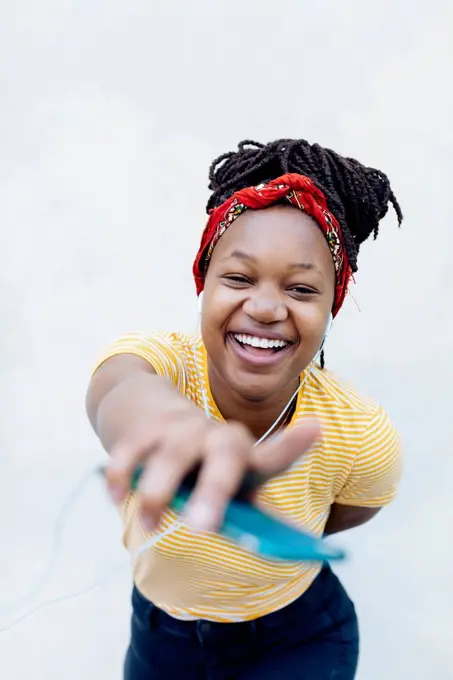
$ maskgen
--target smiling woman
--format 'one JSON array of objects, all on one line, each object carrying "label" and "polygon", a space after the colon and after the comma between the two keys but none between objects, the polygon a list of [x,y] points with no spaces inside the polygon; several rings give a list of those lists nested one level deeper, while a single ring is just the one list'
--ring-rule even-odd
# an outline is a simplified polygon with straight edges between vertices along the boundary
[{"label": "smiling woman", "polygon": [[[135,562],[131,641],[125,664],[125,680],[160,678],[267,680],[281,678],[353,680],[358,657],[358,628],[353,604],[327,564],[267,560],[217,534],[228,501],[235,495],[247,470],[253,470],[264,483],[255,492],[255,502],[315,535],[322,536],[362,525],[393,499],[402,468],[399,437],[382,408],[325,368],[321,352],[332,320],[341,309],[352,273],[356,271],[359,245],[373,232],[377,236],[379,222],[392,202],[400,222],[402,215],[385,174],[303,140],[280,140],[266,145],[244,142],[215,161],[209,170],[212,193],[207,207],[209,216],[193,268],[197,294],[202,295],[201,334],[189,336],[178,333],[131,334],[118,339],[102,356],[93,375],[87,395],[87,410],[94,428],[112,460],[107,477],[113,500],[121,506],[125,523],[125,544],[133,553],[151,536],[154,545]],[[200,473],[183,518],[179,518],[167,507],[184,476],[198,465]],[[144,469],[137,492],[129,492],[131,476],[139,463]]]}]

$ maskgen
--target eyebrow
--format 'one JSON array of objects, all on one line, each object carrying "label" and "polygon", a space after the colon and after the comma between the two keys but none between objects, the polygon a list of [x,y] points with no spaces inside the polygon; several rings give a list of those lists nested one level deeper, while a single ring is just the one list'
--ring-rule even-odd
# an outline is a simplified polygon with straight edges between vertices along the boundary
[{"label": "eyebrow", "polygon": [[[229,259],[234,258],[253,263],[256,263],[256,258],[249,254],[243,251],[239,250],[234,250],[229,254],[221,259],[225,260]],[[314,263],[308,262],[296,262],[289,265],[289,269],[302,270],[317,270],[318,268]]]}]

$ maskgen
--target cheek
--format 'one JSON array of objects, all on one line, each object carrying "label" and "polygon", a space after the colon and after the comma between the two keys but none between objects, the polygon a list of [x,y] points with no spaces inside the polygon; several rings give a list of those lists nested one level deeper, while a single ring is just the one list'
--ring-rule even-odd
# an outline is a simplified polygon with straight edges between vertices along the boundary
[{"label": "cheek", "polygon": [[325,334],[328,323],[329,311],[328,307],[311,304],[307,304],[302,308],[298,308],[293,317],[297,326],[299,334],[302,340],[302,345],[308,348],[316,350],[320,345]]},{"label": "cheek", "polygon": [[240,291],[221,285],[213,285],[207,277],[206,282],[202,314],[202,320],[204,327],[212,332],[215,331],[220,332],[228,322],[229,318],[234,314],[240,304]]},{"label": "cheek", "polygon": [[203,339],[206,346],[210,345],[214,345],[218,343],[220,338],[223,334],[223,330],[225,322],[228,317],[228,311],[229,307],[216,295],[210,295],[205,297],[200,321],[200,326]]}]

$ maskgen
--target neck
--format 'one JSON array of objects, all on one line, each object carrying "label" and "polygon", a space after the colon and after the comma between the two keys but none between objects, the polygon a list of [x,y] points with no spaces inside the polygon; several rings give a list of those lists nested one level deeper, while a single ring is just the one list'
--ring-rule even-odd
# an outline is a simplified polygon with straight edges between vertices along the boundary
[{"label": "neck", "polygon": [[[247,399],[229,387],[215,371],[211,370],[208,361],[208,373],[211,393],[218,408],[224,419],[239,422],[246,426],[257,440],[261,438],[277,420],[295,392],[299,382],[298,378],[278,394],[260,399]],[[282,424],[288,424],[294,411],[297,398],[295,397],[291,406],[276,427],[272,434],[276,432]]]}]

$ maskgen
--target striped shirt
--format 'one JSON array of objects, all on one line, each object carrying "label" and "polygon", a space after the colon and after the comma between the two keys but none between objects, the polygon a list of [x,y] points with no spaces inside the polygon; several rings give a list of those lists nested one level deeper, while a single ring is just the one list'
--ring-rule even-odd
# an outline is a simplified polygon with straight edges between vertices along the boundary
[{"label": "striped shirt", "polygon": [[[288,471],[266,483],[259,493],[260,503],[320,537],[323,533],[332,503],[375,508],[388,504],[394,498],[401,471],[401,457],[399,437],[384,411],[371,400],[359,395],[355,389],[328,371],[316,366],[300,376],[305,381],[299,393],[291,427],[303,416],[316,415],[322,424],[322,439]],[[162,536],[159,542],[139,555],[134,566],[134,580],[141,593],[159,607],[178,619],[204,619],[223,622],[251,620],[286,606],[305,592],[320,571],[321,565],[263,559],[217,534],[195,534],[179,524],[175,512],[168,510],[156,533]],[[157,373],[171,381],[180,392],[201,408],[208,408],[210,417],[218,421],[223,420],[211,394],[207,371],[207,355],[201,337],[174,333],[155,333],[151,335],[131,334],[118,339],[102,357],[98,365],[110,357],[120,354],[133,354],[149,362]],[[148,533],[140,522],[135,495],[131,493],[121,510],[124,520],[124,544],[133,555],[153,534]]]}]

